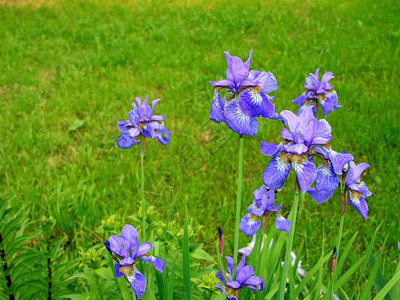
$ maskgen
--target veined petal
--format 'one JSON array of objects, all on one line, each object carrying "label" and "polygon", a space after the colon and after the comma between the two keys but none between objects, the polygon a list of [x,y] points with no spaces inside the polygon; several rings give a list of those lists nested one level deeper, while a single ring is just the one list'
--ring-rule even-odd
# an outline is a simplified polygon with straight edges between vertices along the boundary
[{"label": "veined petal", "polygon": [[[306,93],[304,91],[304,93],[300,95],[300,96],[293,100],[291,101],[294,103],[300,106],[303,106],[305,104],[304,101],[304,100],[308,99],[308,97]],[[296,114],[299,115],[299,114],[300,113]]]},{"label": "veined petal", "polygon": [[242,219],[240,223],[239,228],[246,236],[250,236],[257,232],[258,230],[261,226],[261,222],[259,219],[259,217],[257,217],[251,214],[246,214]]},{"label": "veined petal", "polygon": [[256,118],[248,117],[241,111],[239,106],[237,100],[232,100],[226,107],[224,111],[224,120],[228,127],[233,131],[239,134],[247,135],[252,136],[256,135],[258,128],[258,123]]},{"label": "veined petal", "polygon": [[210,84],[215,87],[219,87],[235,89],[235,86],[233,82],[229,80],[225,79],[217,81],[209,81]]},{"label": "veined petal", "polygon": [[130,121],[117,121],[117,124],[119,129],[122,133],[126,133],[127,129],[127,125],[132,125]]},{"label": "veined petal", "polygon": [[277,230],[288,232],[290,231],[291,222],[285,218],[281,215],[277,213],[276,214],[275,226]]},{"label": "veined petal", "polygon": [[328,143],[331,139],[332,138],[331,133],[331,127],[328,122],[324,119],[320,120],[317,120],[314,124],[314,133],[313,138],[311,144],[315,145],[319,144],[322,145]]},{"label": "veined petal", "polygon": [[251,214],[256,217],[259,217],[264,214],[264,208],[263,210],[262,203],[258,203],[261,204],[261,205],[257,205],[258,202],[257,199],[254,199],[252,204],[248,207],[247,212],[249,214]]},{"label": "veined petal", "polygon": [[261,153],[266,156],[273,156],[277,153],[278,149],[278,145],[273,144],[262,141],[261,144]]},{"label": "veined petal", "polygon": [[128,256],[124,258],[120,261],[120,265],[123,266],[129,266],[133,264],[134,263],[134,259],[130,256]]},{"label": "veined petal", "polygon": [[252,267],[250,266],[245,266],[239,269],[238,270],[236,274],[236,280],[240,282],[241,285],[243,285],[246,281],[248,279],[252,276],[254,275],[254,271]]},{"label": "veined petal", "polygon": [[152,249],[153,245],[149,242],[144,242],[146,243],[141,244],[138,248],[136,255],[139,256],[141,256],[147,253]]},{"label": "veined petal", "polygon": [[266,212],[271,211],[278,211],[281,209],[281,205],[275,206],[275,194],[274,190],[270,190],[265,193],[264,194],[261,201],[262,203],[263,210]]},{"label": "veined petal", "polygon": [[136,252],[139,245],[138,239],[138,235],[136,230],[132,225],[126,224],[123,228],[121,232],[121,237],[123,240],[123,244],[126,249],[130,252],[134,251]]},{"label": "veined petal", "polygon": [[119,135],[119,140],[117,141],[117,145],[119,148],[126,149],[130,148],[132,146],[140,141],[139,139],[136,139],[132,137],[128,134],[126,133],[122,133],[124,134]]},{"label": "veined petal", "polygon": [[145,262],[151,262],[156,270],[160,272],[161,273],[163,273],[163,269],[165,264],[164,260],[161,259],[153,256],[151,255],[143,255],[139,257],[141,258],[140,259]]},{"label": "veined petal", "polygon": [[[131,123],[137,127],[138,124],[140,120],[139,109],[140,108],[137,108],[129,112],[128,116]],[[132,107],[134,104],[135,103],[132,103]],[[136,108],[136,105],[135,106]]]},{"label": "veined petal", "polygon": [[285,110],[281,112],[281,116],[284,118],[285,122],[288,126],[290,131],[293,132],[295,132],[300,122],[299,117],[298,117],[290,111],[286,110]]},{"label": "veined petal", "polygon": [[222,102],[220,96],[219,89],[215,89],[214,94],[213,100],[211,105],[210,116],[209,115],[210,120],[211,120],[217,123],[220,123],[224,121],[223,113],[224,107],[222,104],[221,106]]},{"label": "veined petal", "polygon": [[260,108],[260,112],[262,117],[266,119],[280,119],[277,117],[277,113],[275,109],[275,105],[271,102],[269,97],[265,94],[262,92],[260,93],[262,100],[262,102]]},{"label": "veined petal", "polygon": [[293,167],[296,173],[297,179],[302,193],[305,193],[307,190],[309,188],[316,178],[317,172],[316,173],[316,168],[314,164],[311,159],[306,159],[308,158],[304,155],[300,156],[292,154],[290,158]]},{"label": "veined petal", "polygon": [[165,119],[164,115],[152,115],[150,119],[152,121],[163,121]]},{"label": "veined petal", "polygon": [[333,167],[333,165],[328,162],[326,164],[322,164],[318,166],[317,172],[317,176],[315,180],[315,184],[316,190],[321,191],[331,191],[335,190],[338,186],[340,179],[337,177]]},{"label": "veined petal", "polygon": [[349,195],[349,199],[348,201],[360,214],[366,221],[367,218],[368,206],[362,195],[362,193],[355,191],[349,190],[348,195]]},{"label": "veined petal", "polygon": [[[224,283],[222,274],[220,270],[216,272],[216,277],[223,283]],[[229,273],[225,272],[225,274],[227,277],[228,281],[232,280],[231,279],[231,275]]]},{"label": "veined petal", "polygon": [[316,201],[318,205],[330,199],[332,196],[334,192],[334,190],[322,191],[318,191],[314,188],[309,188],[307,192],[309,193],[310,197]]},{"label": "veined petal", "polygon": [[254,87],[256,88],[248,88],[243,91],[239,96],[238,102],[239,104],[240,109],[246,116],[251,117],[257,117],[261,115],[261,107],[263,100],[263,99],[260,93],[260,88],[258,87]]},{"label": "veined petal", "polygon": [[289,174],[291,165],[288,154],[284,152],[277,152],[270,161],[267,167],[262,176],[265,186],[271,190],[277,190],[282,189],[285,180]]},{"label": "veined petal", "polygon": [[237,280],[233,281],[230,281],[225,285],[233,289],[237,289],[241,287],[242,284]]},{"label": "veined petal", "polygon": [[144,136],[148,138],[155,138],[157,135],[156,130],[160,129],[159,128],[159,123],[157,122],[151,122],[147,124],[143,126],[143,127],[140,131],[140,133]]},{"label": "veined petal", "polygon": [[262,278],[257,276],[250,276],[245,282],[245,286],[246,284],[248,288],[255,291],[263,291],[264,289],[264,283]]},{"label": "veined petal", "polygon": [[290,144],[286,146],[284,146],[285,151],[289,153],[294,153],[292,154],[300,155],[307,152],[308,151],[308,147],[303,143],[298,143],[296,144]]},{"label": "veined petal", "polygon": [[145,291],[146,287],[146,280],[145,276],[138,271],[134,268],[133,271],[135,272],[131,275],[127,275],[126,277],[129,282],[135,293],[137,298],[139,299]]},{"label": "veined petal", "polygon": [[123,246],[124,240],[121,238],[117,236],[113,235],[111,235],[109,239],[110,245],[110,249],[116,254],[124,258],[129,256],[129,254],[125,248]]}]

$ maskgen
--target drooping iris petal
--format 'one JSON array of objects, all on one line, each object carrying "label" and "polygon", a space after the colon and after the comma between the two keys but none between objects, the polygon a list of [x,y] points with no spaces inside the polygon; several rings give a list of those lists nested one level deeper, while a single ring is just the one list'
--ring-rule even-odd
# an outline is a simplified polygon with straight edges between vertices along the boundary
[{"label": "drooping iris petal", "polygon": [[211,106],[210,117],[209,115],[210,120],[211,120],[217,123],[220,123],[224,121],[223,113],[224,107],[224,102],[226,101],[222,101],[220,95],[219,90],[217,87],[214,92],[214,95],[213,100]]},{"label": "drooping iris petal", "polygon": [[261,277],[255,276],[250,276],[245,282],[245,283],[249,289],[256,291],[263,291],[264,289],[263,279]]},{"label": "drooping iris petal", "polygon": [[251,117],[259,117],[261,114],[261,104],[262,106],[263,99],[260,93],[260,88],[249,88],[245,90],[239,95],[238,103],[241,110],[246,116]]},{"label": "drooping iris petal", "polygon": [[160,272],[161,273],[163,273],[163,269],[165,264],[164,260],[158,258],[151,255],[142,255],[144,256],[140,256],[140,259],[145,262],[151,262],[156,270]]},{"label": "drooping iris petal", "polygon": [[361,193],[356,191],[351,191],[351,190],[347,193],[349,193],[349,201],[348,201],[360,214],[364,219],[367,219],[368,206]]},{"label": "drooping iris petal", "polygon": [[259,218],[251,214],[246,214],[242,219],[240,223],[239,228],[246,236],[250,236],[257,232],[260,227],[262,222],[259,219]]},{"label": "drooping iris petal", "polygon": [[258,123],[256,118],[248,117],[241,111],[239,106],[237,100],[233,100],[225,107],[224,114],[224,120],[228,127],[233,131],[239,134],[247,135],[252,136],[256,135],[258,128]]},{"label": "drooping iris petal", "polygon": [[145,276],[135,269],[133,269],[133,274],[131,275],[127,275],[126,277],[128,280],[135,293],[136,297],[139,299],[145,291],[146,287],[146,280]]},{"label": "drooping iris petal", "polygon": [[337,177],[333,167],[333,165],[328,162],[326,164],[322,164],[318,166],[317,172],[317,176],[315,180],[315,184],[316,190],[321,191],[330,191],[335,190],[338,186],[340,179]]},{"label": "drooping iris petal", "polygon": [[241,287],[242,285],[239,281],[235,280],[236,281],[231,281],[226,284],[229,287],[233,289],[237,289]]},{"label": "drooping iris petal", "polygon": [[262,141],[261,144],[261,153],[265,155],[266,156],[273,156],[277,153],[278,149],[278,145],[273,144]]},{"label": "drooping iris petal", "polygon": [[291,154],[293,155],[291,157],[292,165],[296,173],[298,183],[302,192],[304,194],[314,181],[316,177],[316,168],[313,162],[312,163],[312,159],[308,159],[304,156],[299,156]]},{"label": "drooping iris petal", "polygon": [[365,170],[366,169],[370,167],[370,165],[365,163],[360,163],[357,167],[353,161],[351,163],[350,161],[350,166],[347,179],[347,183],[350,185],[351,183],[360,181],[360,177],[361,175]]},{"label": "drooping iris petal", "polygon": [[119,134],[119,139],[117,142],[117,146],[124,149],[128,149],[129,148],[136,143],[140,142],[139,141],[139,139],[136,139],[129,135],[130,134],[124,133],[120,135]]},{"label": "drooping iris petal", "polygon": [[291,165],[288,154],[283,152],[277,152],[270,161],[262,176],[264,184],[268,189],[273,190],[277,190],[282,189],[285,180],[289,174]]},{"label": "drooping iris petal", "polygon": [[311,198],[315,200],[318,203],[316,204],[320,204],[326,201],[331,198],[334,192],[334,190],[324,191],[318,191],[314,188],[309,188],[308,191],[307,191]]},{"label": "drooping iris petal", "polygon": [[263,195],[261,201],[263,209],[265,212],[270,211],[278,211],[281,209],[281,205],[275,206],[275,194],[274,190],[268,190],[270,191],[266,191]]},{"label": "drooping iris petal", "polygon": [[281,215],[280,214],[276,214],[275,226],[277,230],[288,232],[290,231],[290,228],[291,222],[285,218]]},{"label": "drooping iris petal", "polygon": [[124,274],[120,272],[120,270],[121,266],[119,264],[115,263],[114,262],[115,277],[115,278],[119,278],[123,276],[124,276]]}]

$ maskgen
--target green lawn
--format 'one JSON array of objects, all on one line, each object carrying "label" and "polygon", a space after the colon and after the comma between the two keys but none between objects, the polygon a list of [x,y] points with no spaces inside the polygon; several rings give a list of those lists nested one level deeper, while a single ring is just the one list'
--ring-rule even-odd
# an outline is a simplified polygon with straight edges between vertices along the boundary
[{"label": "green lawn", "polygon": [[[139,157],[138,149],[124,150],[115,147],[119,132],[115,121],[126,119],[134,97],[162,98],[155,111],[166,116],[166,126],[172,133],[170,146],[164,147],[154,140],[147,143],[145,169],[147,202],[156,208],[151,217],[165,220],[173,197],[177,195],[176,209],[171,218],[182,225],[185,199],[193,226],[203,225],[198,238],[213,256],[217,224],[223,228],[228,250],[233,244],[236,190],[238,137],[225,126],[208,120],[213,90],[207,81],[225,78],[226,63],[223,50],[245,59],[250,49],[254,50],[251,69],[271,71],[277,78],[279,89],[274,94],[277,111],[298,109],[291,101],[303,92],[305,77],[319,66],[322,73],[332,71],[336,78],[331,81],[343,107],[327,116],[333,132],[332,145],[338,151],[348,150],[358,162],[367,162],[372,166],[362,177],[373,194],[368,200],[369,217],[366,223],[353,207],[349,206],[346,214],[344,244],[356,231],[360,232],[348,261],[351,265],[365,250],[364,243],[382,220],[376,247],[387,237],[384,272],[392,275],[399,257],[396,243],[400,239],[399,214],[400,80],[400,1],[271,1],[249,5],[247,1],[150,1],[138,1],[133,4],[66,1],[39,6],[11,4],[0,6],[0,180],[0,197],[28,210],[32,222],[38,226],[41,217],[52,215],[56,220],[56,230],[59,235],[67,235],[71,241],[68,251],[76,253],[78,234],[80,247],[88,247],[98,242],[90,232],[115,213],[119,229],[130,220],[126,217],[138,214],[140,204]],[[311,198],[306,197],[294,249],[304,240],[303,268],[307,269],[318,260],[324,233],[326,249],[334,247],[340,216],[339,193],[319,207]],[[279,142],[281,122],[259,119],[260,129],[255,137],[245,139],[244,187],[242,209],[243,213],[252,200],[252,191],[262,185],[261,175],[269,160],[259,152],[260,141]],[[294,178],[294,172],[277,199],[282,202],[284,215],[290,211]],[[240,242],[243,246],[248,240],[241,234]]]}]

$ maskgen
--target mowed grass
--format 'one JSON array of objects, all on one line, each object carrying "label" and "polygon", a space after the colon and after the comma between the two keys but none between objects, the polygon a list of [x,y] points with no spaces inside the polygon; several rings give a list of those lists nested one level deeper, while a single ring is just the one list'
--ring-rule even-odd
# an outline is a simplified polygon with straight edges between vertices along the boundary
[{"label": "mowed grass", "polygon": [[[250,49],[254,50],[251,69],[272,71],[277,78],[279,89],[273,93],[277,111],[298,109],[291,101],[303,92],[305,77],[319,66],[322,73],[332,71],[336,78],[332,82],[343,108],[326,117],[332,127],[334,150],[352,152],[356,162],[368,162],[371,166],[362,177],[374,195],[368,199],[369,217],[366,223],[352,206],[347,208],[343,244],[357,231],[360,232],[347,264],[351,264],[364,253],[365,244],[379,223],[384,222],[377,236],[376,248],[387,238],[384,269],[386,279],[393,274],[398,256],[397,242],[400,238],[399,222],[400,104],[399,71],[400,3],[395,1],[348,1],[337,3],[330,1],[271,1],[267,3],[242,1],[184,1],[136,3],[67,1],[38,5],[16,1],[0,6],[0,154],[1,174],[0,196],[27,210],[34,226],[39,224],[41,216],[55,216],[57,233],[71,238],[70,253],[77,255],[74,241],[79,234],[84,248],[99,242],[90,232],[115,213],[121,229],[126,222],[133,222],[126,216],[137,215],[140,203],[139,160],[138,149],[124,150],[115,147],[119,132],[115,121],[126,119],[134,97],[161,98],[155,112],[166,116],[166,126],[172,133],[170,146],[164,147],[156,141],[148,141],[145,160],[146,196],[148,204],[156,207],[156,217],[164,221],[173,198],[177,193],[176,207],[172,219],[183,225],[185,199],[193,226],[203,225],[199,238],[213,256],[217,224],[223,228],[228,250],[232,251],[235,213],[238,137],[225,126],[208,120],[213,90],[207,81],[225,78],[226,63],[223,50],[246,60]],[[307,195],[293,250],[304,240],[303,265],[306,270],[318,260],[324,242],[326,250],[334,247],[340,216],[340,197],[338,193],[327,202],[319,206]],[[252,191],[262,185],[261,175],[270,160],[259,152],[260,141],[279,143],[282,124],[277,121],[259,119],[260,129],[255,137],[245,139],[244,183],[242,213],[252,201]],[[293,191],[294,171],[276,200],[282,203],[284,216],[290,212]],[[242,246],[249,241],[242,233],[239,240]]]}]

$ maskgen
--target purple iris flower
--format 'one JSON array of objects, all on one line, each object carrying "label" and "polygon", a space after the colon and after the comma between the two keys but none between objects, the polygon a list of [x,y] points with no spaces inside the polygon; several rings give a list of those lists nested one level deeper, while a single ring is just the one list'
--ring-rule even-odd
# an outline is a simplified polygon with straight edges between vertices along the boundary
[{"label": "purple iris flower", "polygon": [[250,236],[257,232],[261,226],[262,222],[259,218],[266,218],[269,212],[275,212],[276,217],[275,224],[276,229],[279,230],[289,232],[290,230],[290,221],[283,217],[279,212],[281,208],[281,205],[275,206],[275,192],[272,190],[267,190],[264,185],[257,189],[253,193],[254,197],[253,202],[248,208],[247,213],[242,219],[239,226],[240,230],[247,236]]},{"label": "purple iris flower", "polygon": [[367,187],[360,177],[364,170],[371,166],[365,163],[361,163],[357,165],[352,161],[350,162],[345,185],[346,187],[345,191],[348,193],[348,201],[360,214],[364,219],[367,219],[368,205],[364,199],[372,195],[372,194]]},{"label": "purple iris flower", "polygon": [[330,145],[327,144],[322,146],[314,147],[314,150],[323,157],[319,157],[324,161],[320,165],[317,170],[317,174],[315,182],[315,187],[309,188],[308,192],[311,198],[312,198],[319,204],[323,203],[332,197],[334,190],[338,187],[340,180],[336,175],[342,175],[344,166],[353,160],[353,156],[345,152],[341,153],[334,151]]},{"label": "purple iris flower", "polygon": [[[306,107],[311,106],[315,116],[316,112],[316,105],[320,104],[323,110],[325,118],[332,110],[335,110],[341,107],[338,103],[338,99],[336,91],[332,90],[332,85],[328,83],[330,79],[335,78],[332,76],[332,72],[328,72],[323,75],[321,81],[319,81],[319,67],[314,74],[310,73],[310,76],[306,77],[305,92],[297,98],[292,101],[301,107],[298,109],[298,115],[302,114],[301,113]],[[315,104],[312,102],[314,100]]]},{"label": "purple iris flower", "polygon": [[226,277],[229,281],[225,283],[221,271],[218,271],[216,274],[217,278],[222,282],[223,286],[217,283],[215,285],[227,298],[229,300],[238,300],[239,298],[240,290],[246,287],[252,290],[257,291],[263,291],[264,287],[263,279],[257,276],[252,276],[254,275],[254,271],[252,267],[245,264],[245,260],[246,256],[244,254],[241,260],[237,267],[236,272],[235,280],[232,280],[233,262],[233,257],[225,257],[227,262],[228,270],[226,273]]},{"label": "purple iris flower", "polygon": [[[275,99],[266,94],[278,89],[275,77],[271,72],[249,71],[252,51],[250,51],[248,59],[244,64],[240,58],[231,55],[225,51],[228,66],[226,76],[228,78],[214,82],[210,80],[210,84],[215,88],[210,114],[210,119],[218,123],[225,122],[230,129],[239,134],[254,136],[258,130],[258,124],[256,117],[261,116],[268,119],[281,119],[271,101]],[[230,95],[227,100],[225,97],[221,99],[220,92],[222,88],[227,88]]]},{"label": "purple iris flower", "polygon": [[140,142],[140,135],[149,138],[157,138],[160,143],[168,146],[171,133],[165,128],[163,120],[164,120],[164,115],[153,115],[154,106],[161,100],[157,99],[152,101],[152,107],[147,103],[148,97],[147,95],[143,102],[138,96],[135,99],[137,103],[132,102],[133,110],[128,113],[129,120],[123,121],[117,121],[118,128],[122,133],[119,137],[117,144],[118,147],[125,149],[129,148],[135,144]]},{"label": "purple iris flower", "polygon": [[278,145],[272,144],[265,142],[261,142],[261,152],[267,156],[272,156],[272,158],[263,174],[263,180],[266,187],[271,190],[278,190],[282,188],[285,180],[290,172],[291,166],[294,168],[301,191],[305,193],[310,186],[314,181],[317,175],[316,168],[309,153],[315,145],[322,145],[327,143],[331,138],[331,128],[326,120],[316,120],[312,112],[312,108],[308,107],[298,116],[289,111],[283,111],[281,114],[289,129],[283,128],[280,135],[285,139]]},{"label": "purple iris flower", "polygon": [[137,298],[140,298],[145,291],[146,287],[146,277],[138,271],[135,266],[139,258],[145,262],[151,262],[155,268],[157,270],[162,273],[164,266],[164,261],[147,253],[152,249],[152,244],[148,242],[139,245],[138,235],[136,230],[133,226],[126,224],[121,232],[120,237],[113,235],[110,236],[109,241],[104,243],[111,255],[115,254],[119,262],[114,261],[115,273],[115,277],[118,278],[124,276],[126,277],[133,289]]}]

